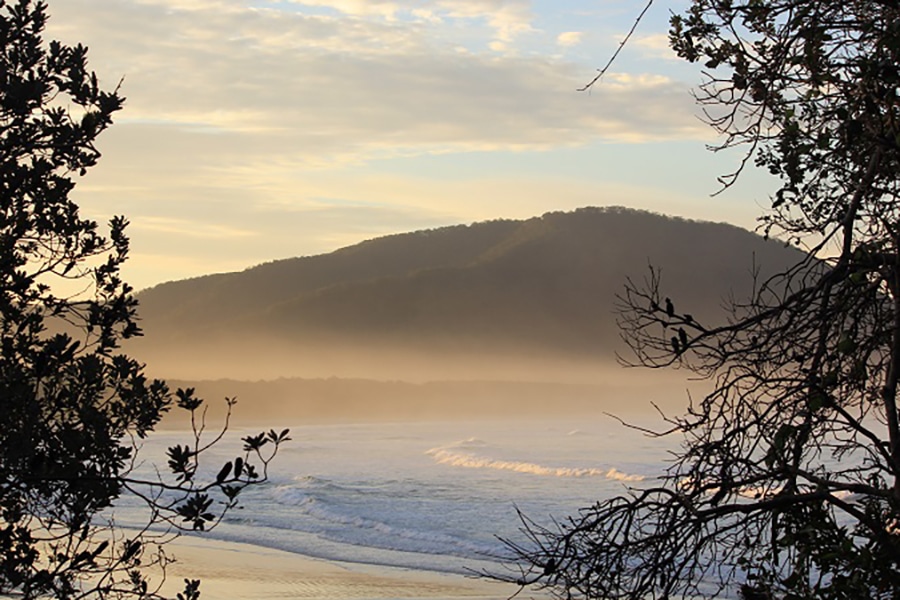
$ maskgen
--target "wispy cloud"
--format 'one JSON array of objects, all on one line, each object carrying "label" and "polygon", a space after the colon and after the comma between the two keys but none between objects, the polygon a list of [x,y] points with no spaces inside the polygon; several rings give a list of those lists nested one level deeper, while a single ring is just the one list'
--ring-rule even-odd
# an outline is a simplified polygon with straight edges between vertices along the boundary
[{"label": "wispy cloud", "polygon": [[568,31],[559,34],[557,37],[557,44],[563,47],[572,47],[582,43],[583,32],[573,31]]},{"label": "wispy cloud", "polygon": [[[709,138],[684,84],[674,78],[650,74],[612,73],[590,94],[576,92],[594,65],[580,65],[554,53],[583,41],[581,20],[546,26],[528,0],[52,0],[48,36],[89,45],[89,62],[108,89],[121,80],[127,106],[99,143],[105,157],[76,193],[88,212],[103,218],[124,212],[132,217],[135,242],[153,247],[143,256],[185,252],[234,257],[240,249],[248,262],[326,248],[325,243],[411,228],[500,216],[525,216],[524,211],[597,202],[602,182],[543,180],[520,173],[490,180],[481,175],[464,180],[434,182],[414,171],[377,174],[382,165],[432,159],[451,164],[456,156],[510,153],[547,153],[581,147]],[[355,202],[352,209],[321,208],[314,198],[343,197]],[[181,220],[208,222],[208,229],[181,227]]]},{"label": "wispy cloud", "polygon": [[680,60],[670,47],[668,34],[662,33],[657,34],[636,36],[633,40],[633,46],[641,51],[647,56],[658,59],[673,60]]},{"label": "wispy cloud", "polygon": [[256,231],[250,229],[200,222],[193,220],[180,219],[169,217],[155,217],[150,216],[142,218],[137,224],[132,224],[132,229],[145,230],[168,233],[174,233],[185,236],[204,239],[232,239],[259,235]]},{"label": "wispy cloud", "polygon": [[308,6],[327,7],[348,15],[361,16],[376,16],[389,20],[396,20],[402,17],[410,17],[435,23],[450,20],[462,20],[481,21],[489,25],[494,31],[495,41],[510,42],[518,35],[533,31],[532,22],[534,17],[529,0],[339,0],[288,0],[293,3]]},{"label": "wispy cloud", "polygon": [[[92,39],[92,63],[108,77],[126,76],[123,90],[129,99],[125,120],[178,124],[188,130],[269,135],[269,146],[281,155],[290,154],[326,163],[338,158],[358,160],[387,153],[546,149],[603,137],[629,141],[680,136],[695,124],[688,95],[676,96],[677,83],[624,77],[604,91],[600,111],[572,91],[583,81],[583,71],[557,60],[458,52],[423,25],[253,9],[220,11],[217,1],[147,0],[143,3],[102,0],[69,0],[60,3],[66,34],[76,27],[86,32],[77,37]],[[487,14],[509,32],[527,27],[527,3],[496,0],[436,0],[424,6],[462,19]],[[401,2],[305,1],[357,13],[391,14],[405,8]],[[661,112],[669,114],[665,123],[647,116]],[[574,44],[574,31],[560,38]],[[505,43],[511,35],[496,38]]]}]

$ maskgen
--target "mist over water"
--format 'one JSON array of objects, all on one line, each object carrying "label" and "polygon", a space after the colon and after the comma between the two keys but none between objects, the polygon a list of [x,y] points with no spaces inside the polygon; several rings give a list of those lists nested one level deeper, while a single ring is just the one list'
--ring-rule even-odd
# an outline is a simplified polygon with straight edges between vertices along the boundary
[{"label": "mist over water", "polygon": [[[724,299],[744,300],[754,289],[752,273],[761,281],[798,263],[801,251],[727,225],[696,222],[614,207],[548,214],[521,222],[491,222],[384,237],[323,255],[278,261],[235,272],[163,284],[139,293],[139,315],[146,337],[126,341],[124,350],[147,364],[147,375],[167,379],[173,388],[191,387],[208,402],[210,423],[224,419],[223,398],[238,399],[229,443],[219,444],[207,458],[212,470],[240,453],[240,437],[263,429],[291,427],[293,439],[273,462],[268,483],[245,490],[242,510],[234,510],[207,538],[246,543],[329,560],[458,574],[503,571],[504,539],[527,544],[520,514],[536,527],[550,528],[598,502],[656,484],[682,439],[646,437],[605,414],[610,412],[643,427],[667,429],[663,417],[683,414],[690,400],[706,396],[711,382],[692,380],[680,360],[669,369],[622,369],[635,356],[621,336],[622,293],[628,280],[640,288],[652,263],[661,294],[706,327],[722,324]],[[165,447],[188,441],[185,415],[172,410],[145,447],[144,475],[153,476],[153,464],[165,465]],[[114,508],[118,524],[135,527],[144,524],[140,505],[130,497]],[[660,335],[671,335],[671,325],[660,323]]]},{"label": "mist over water", "polygon": [[[721,316],[721,299],[748,291],[744,267],[762,265],[771,270],[796,262],[796,251],[728,226],[698,223],[621,209],[587,209],[570,214],[552,213],[523,222],[488,223],[392,236],[317,257],[290,259],[231,273],[162,285],[140,293],[140,314],[147,337],[131,341],[125,349],[147,364],[147,373],[178,387],[192,387],[209,402],[211,421],[221,417],[222,397],[238,397],[232,440],[241,438],[240,428],[291,428],[293,440],[275,461],[269,483],[246,491],[243,510],[234,512],[208,537],[251,543],[326,559],[458,573],[497,568],[505,547],[497,538],[520,539],[518,510],[542,525],[635,487],[653,486],[678,439],[651,439],[603,414],[612,413],[642,425],[660,425],[660,412],[681,415],[690,397],[703,397],[710,382],[687,381],[685,371],[623,369],[617,357],[631,357],[616,325],[616,298],[627,278],[646,275],[648,261],[663,269],[662,289],[701,322]],[[145,449],[164,465],[164,447],[184,441],[184,420],[169,416]],[[137,506],[124,504],[117,508],[119,522],[138,522]],[[235,457],[239,444],[217,447],[220,463]]]},{"label": "mist over water", "polygon": [[[664,469],[668,440],[650,439],[609,419],[525,419],[514,417],[475,421],[382,423],[347,425],[292,426],[292,440],[276,460],[269,484],[248,490],[243,499],[246,509],[233,511],[225,522],[206,536],[216,539],[245,542],[332,560],[459,573],[483,569],[497,569],[504,549],[497,537],[517,539],[519,524],[516,509],[542,523],[569,515],[597,501],[653,481]],[[184,440],[184,434],[172,431],[153,436],[145,449],[145,455],[162,455],[164,445]],[[138,523],[139,507],[125,505],[117,508],[119,524]],[[233,456],[238,444],[229,442],[233,446],[216,449],[222,460]],[[234,432],[230,439],[238,439],[243,432]]]}]

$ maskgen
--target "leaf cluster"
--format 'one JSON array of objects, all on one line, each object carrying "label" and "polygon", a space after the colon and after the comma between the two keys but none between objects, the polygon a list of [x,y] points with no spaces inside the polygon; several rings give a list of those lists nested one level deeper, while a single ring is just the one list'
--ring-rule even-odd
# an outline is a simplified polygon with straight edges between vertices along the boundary
[{"label": "leaf cluster", "polygon": [[[247,450],[209,478],[201,468],[201,456],[222,437],[229,421],[211,441],[205,441],[203,403],[189,390],[177,390],[174,404],[192,414],[193,441],[169,450],[169,473],[147,482],[133,477],[140,445],[174,403],[166,383],[146,377],[141,364],[119,351],[120,341],[139,334],[133,290],[121,278],[120,269],[129,252],[126,218],[114,217],[105,228],[84,217],[69,196],[78,178],[99,161],[96,141],[125,103],[117,88],[107,92],[87,66],[87,48],[42,40],[48,16],[46,3],[39,0],[0,0],[0,413],[5,421],[0,429],[0,594],[28,598],[158,598],[161,579],[152,584],[148,573],[156,568],[163,574],[169,560],[162,548],[180,528],[203,530],[215,525],[235,505],[241,489],[266,480],[266,468],[288,433],[264,437],[269,447]],[[109,515],[114,503],[125,494],[138,495],[147,505],[147,525],[138,532],[119,530]],[[198,598],[197,583],[188,581],[182,597]]]}]

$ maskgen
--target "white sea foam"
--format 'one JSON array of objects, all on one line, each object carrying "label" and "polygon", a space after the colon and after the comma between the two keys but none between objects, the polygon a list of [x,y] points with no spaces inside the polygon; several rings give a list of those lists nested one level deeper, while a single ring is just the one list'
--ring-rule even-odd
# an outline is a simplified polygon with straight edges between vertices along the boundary
[{"label": "white sea foam", "polygon": [[[280,529],[297,529],[321,535],[329,539],[350,544],[392,550],[430,554],[448,554],[462,557],[484,555],[496,550],[493,546],[476,543],[435,530],[419,530],[387,523],[361,513],[348,512],[310,495],[305,491],[289,486],[280,486],[272,490],[272,496],[279,503],[293,507],[288,521],[270,523]],[[301,521],[300,516],[307,517]]]},{"label": "white sea foam", "polygon": [[532,474],[542,476],[565,477],[603,477],[610,480],[635,482],[645,480],[644,476],[624,473],[613,467],[608,469],[567,467],[550,467],[528,462],[497,460],[476,455],[471,453],[457,452],[443,448],[434,448],[427,451],[428,455],[432,456],[437,463],[457,467],[477,469],[490,469]]},{"label": "white sea foam", "polygon": [[[774,497],[784,489],[780,486],[742,486],[742,487],[731,490],[735,495],[742,498],[756,500]],[[708,485],[704,492],[707,496],[714,496],[720,492],[721,488],[717,486],[710,485],[711,480],[698,480],[688,477],[684,477],[678,482],[678,486],[685,491],[691,491],[701,486]]]},{"label": "white sea foam", "polygon": [[[634,443],[583,430],[585,423],[509,421],[500,429],[491,423],[382,424],[292,428],[294,441],[271,465],[268,484],[248,488],[241,497],[245,510],[231,511],[225,522],[205,536],[250,543],[328,559],[463,573],[503,550],[498,538],[517,539],[521,525],[515,507],[536,518],[562,517],[622,491],[621,482],[638,482],[645,478],[631,473],[660,473],[658,457],[646,452],[643,438]],[[139,517],[138,507],[122,502],[116,509],[120,521],[130,523]],[[162,457],[168,438],[147,442]],[[223,450],[225,456],[233,456],[240,446],[237,439],[234,447]],[[605,464],[584,462],[591,457],[603,457]]]},{"label": "white sea foam", "polygon": [[605,478],[613,480],[631,482],[646,480],[646,476],[625,473],[620,471],[613,467],[608,470],[605,474]]},{"label": "white sea foam", "polygon": [[298,506],[310,501],[310,496],[303,490],[295,487],[287,486],[278,486],[272,490],[272,495],[276,502],[283,505],[292,506]]}]

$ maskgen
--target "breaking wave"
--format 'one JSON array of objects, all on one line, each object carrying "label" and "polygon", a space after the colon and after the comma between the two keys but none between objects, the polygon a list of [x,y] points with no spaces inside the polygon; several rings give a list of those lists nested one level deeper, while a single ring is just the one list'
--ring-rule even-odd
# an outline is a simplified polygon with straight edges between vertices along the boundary
[{"label": "breaking wave", "polygon": [[[276,527],[286,530],[297,529],[318,535],[333,541],[359,546],[428,554],[443,554],[462,557],[474,557],[487,555],[498,550],[492,545],[475,543],[456,536],[433,530],[399,526],[385,522],[381,519],[334,505],[326,499],[314,497],[306,491],[289,486],[280,486],[272,490],[273,499],[281,505],[291,507],[291,511],[285,514],[287,518]],[[303,525],[298,524],[300,514],[313,518]]]},{"label": "breaking wave", "polygon": [[611,480],[630,482],[644,481],[645,477],[641,475],[630,474],[622,472],[613,467],[607,469],[564,467],[550,467],[533,463],[492,459],[465,452],[455,451],[446,447],[429,449],[427,452],[437,463],[456,467],[478,469],[490,469],[530,474],[543,476],[564,477],[601,477]]}]

